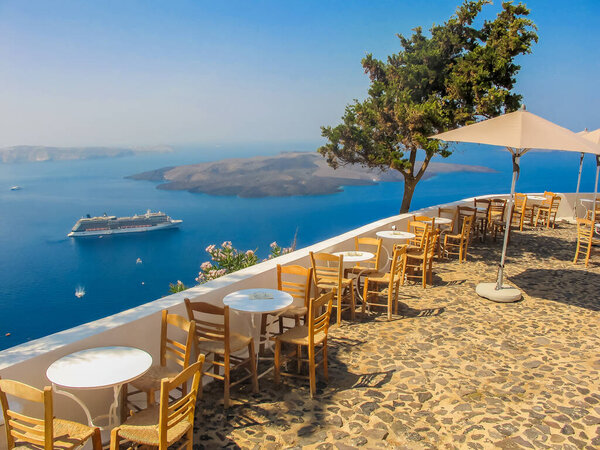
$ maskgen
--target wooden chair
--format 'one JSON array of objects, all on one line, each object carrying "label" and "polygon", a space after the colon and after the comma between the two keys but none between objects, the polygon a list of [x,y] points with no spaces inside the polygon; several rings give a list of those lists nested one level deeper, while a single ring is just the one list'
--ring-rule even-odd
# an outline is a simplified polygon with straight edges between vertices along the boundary
[{"label": "wooden chair", "polygon": [[475,225],[476,225],[476,220],[475,218],[478,210],[474,207],[465,206],[459,205],[457,208],[457,224],[462,224],[464,220],[464,217],[473,216],[474,218],[472,222],[472,226],[470,234],[470,240],[472,241],[475,236],[476,236],[477,232]]},{"label": "wooden chair", "polygon": [[[96,427],[92,427],[68,420],[54,418],[52,389],[49,385],[41,390],[17,381],[6,379],[0,379],[0,403],[2,407],[8,449],[33,449],[37,448],[46,450],[59,449],[70,449],[83,446],[88,439],[92,438],[92,446],[94,450],[101,450],[102,446],[100,430]],[[43,418],[28,416],[22,413],[22,402],[16,403],[13,410],[9,404],[7,395],[17,398],[21,401],[43,404]]]},{"label": "wooden chair", "polygon": [[[195,330],[196,324],[176,314],[169,314],[167,310],[163,310],[161,320],[160,351],[160,360],[158,365],[153,365],[144,375],[128,384],[134,387],[137,391],[130,391],[127,384],[122,387],[122,397],[127,400],[123,401],[122,420],[126,417],[126,409],[129,405],[138,411],[142,409],[127,401],[132,396],[144,392],[146,396],[147,407],[155,405],[155,393],[160,390],[162,379],[176,376],[181,370],[189,366],[192,355],[197,353],[196,348]],[[169,336],[169,328],[183,331],[185,338],[182,342]],[[184,389],[182,396],[186,393]]]},{"label": "wooden chair", "polygon": [[[392,305],[394,308],[394,314],[398,314],[398,300],[399,286],[404,284],[404,279],[403,275],[407,249],[407,245],[395,245],[390,272],[378,277],[374,276],[365,278],[362,308],[362,313],[365,313],[366,306],[373,307],[387,308],[388,321],[392,319]],[[383,297],[387,299],[386,303],[381,303],[376,301]],[[378,289],[382,285],[388,285],[382,290]],[[368,290],[371,284],[373,290]]]},{"label": "wooden chair", "polygon": [[[328,381],[327,354],[327,339],[333,300],[333,292],[329,292],[310,302],[308,317],[308,324],[302,325],[289,330],[276,338],[274,370],[274,382],[279,384],[281,376],[289,376],[309,379],[311,399],[316,394],[316,367],[322,364],[324,377]],[[300,362],[308,362],[308,376],[281,371],[281,365],[285,362],[294,358]],[[294,353],[282,356],[282,348],[284,344],[292,345],[295,349]],[[301,353],[302,347],[307,347],[308,359],[303,359]],[[319,354],[323,355],[321,361],[317,363],[316,358]],[[321,312],[324,307],[325,311]]]},{"label": "wooden chair", "polygon": [[450,208],[442,207],[438,207],[438,217],[440,218],[444,217],[452,219],[452,224],[446,227],[441,229],[441,233],[453,233],[456,226],[457,219],[458,213],[458,209],[455,207]]},{"label": "wooden chair", "polygon": [[504,232],[506,221],[505,223],[505,219],[507,200],[503,199],[492,199],[490,207],[490,216],[489,223],[490,231],[493,235],[494,242],[496,242],[498,233]]},{"label": "wooden chair", "polygon": [[[422,248],[411,248],[410,245],[407,249],[406,262],[404,265],[404,272],[401,278],[421,278],[423,287],[426,288],[427,280],[429,277],[429,281],[432,285],[432,267],[439,235],[437,231],[433,230],[426,233],[423,240],[424,243]],[[415,272],[419,270],[421,271],[421,275],[416,275]]]},{"label": "wooden chair", "polygon": [[[119,450],[121,441],[127,441],[144,446],[156,447],[160,450],[167,450],[171,445],[178,443],[177,449],[185,448],[189,450],[193,450],[194,418],[197,398],[200,390],[201,372],[204,361],[204,355],[199,355],[198,361],[194,363],[172,378],[166,378],[161,381],[159,406],[153,405],[146,409],[131,415],[122,425],[118,426],[111,431],[110,450]],[[184,390],[191,378],[191,387],[188,393],[178,398],[174,401],[170,401],[170,393],[176,389],[180,391]]]},{"label": "wooden chair", "polygon": [[[214,359],[207,361],[214,373],[203,370],[202,374],[224,382],[224,407],[229,408],[230,388],[246,380],[251,379],[253,392],[258,392],[258,381],[254,338],[230,331],[230,315],[228,306],[220,307],[203,302],[192,302],[186,298],[185,303],[189,319],[195,322],[198,350],[208,356],[212,354]],[[231,384],[230,372],[237,368],[244,368],[249,374]],[[244,350],[248,350],[248,357],[241,357],[233,354]],[[224,372],[222,376],[220,373],[220,367]]]},{"label": "wooden chair", "polygon": [[577,218],[577,240],[575,256],[573,262],[575,264],[577,263],[580,251],[585,254],[585,266],[587,269],[591,253],[592,245],[599,243],[598,240],[594,239],[594,224],[590,219]]},{"label": "wooden chair", "polygon": [[[337,326],[341,325],[341,317],[342,311],[350,310],[351,320],[355,320],[355,303],[354,280],[350,278],[343,278],[343,256],[337,256],[326,253],[317,253],[309,252],[313,270],[314,284],[319,295],[324,292],[332,290],[336,296],[336,301],[333,306],[337,309]],[[343,308],[343,294],[345,289],[349,289],[349,304]]]},{"label": "wooden chair", "polygon": [[488,221],[490,210],[491,203],[490,199],[480,199],[474,198],[474,206],[476,210],[475,217],[474,228],[482,243],[485,240],[487,233],[488,225],[489,225]]},{"label": "wooden chair", "polygon": [[461,234],[447,235],[444,236],[443,250],[445,256],[454,255],[458,255],[459,259],[459,263],[461,263],[467,259],[468,251],[469,236],[471,231],[474,216],[465,216],[463,219]]},{"label": "wooden chair", "polygon": [[375,256],[371,259],[362,262],[358,262],[354,267],[345,270],[345,274],[346,278],[349,273],[356,274],[361,274],[365,276],[371,273],[377,273],[380,269],[380,256],[383,240],[379,238],[367,237],[355,237],[355,251],[367,251],[373,253]]},{"label": "wooden chair", "polygon": [[[282,266],[277,264],[277,289],[286,292],[292,296],[293,300],[292,304],[274,317],[279,326],[278,334],[282,334],[287,329],[291,328],[284,323],[284,319],[293,319],[296,326],[300,325],[301,319],[304,323],[308,311],[308,307],[312,285],[312,275],[313,269],[297,265]],[[261,333],[260,354],[264,354],[265,346],[264,338],[267,334],[267,327],[276,322],[269,323],[270,314],[263,314],[261,322]],[[271,333],[270,340],[274,341],[275,335]]]},{"label": "wooden chair", "polygon": [[535,222],[534,224],[537,228],[539,219],[541,218],[543,223],[545,223],[546,227],[550,229],[550,224],[552,224],[552,228],[555,228],[555,223],[557,211],[560,204],[561,198],[556,194],[549,192],[545,192],[546,199],[542,203],[537,209],[535,217]]},{"label": "wooden chair", "polygon": [[409,221],[407,227],[407,231],[414,234],[415,238],[409,240],[408,243],[409,247],[421,249],[424,243],[424,238],[427,233],[433,229],[431,222],[423,221]]},{"label": "wooden chair", "polygon": [[523,230],[524,220],[528,215],[531,223],[533,216],[531,208],[528,208],[527,199],[527,194],[516,193],[515,195],[514,210],[512,218],[512,222],[518,221],[519,229],[521,231]]}]

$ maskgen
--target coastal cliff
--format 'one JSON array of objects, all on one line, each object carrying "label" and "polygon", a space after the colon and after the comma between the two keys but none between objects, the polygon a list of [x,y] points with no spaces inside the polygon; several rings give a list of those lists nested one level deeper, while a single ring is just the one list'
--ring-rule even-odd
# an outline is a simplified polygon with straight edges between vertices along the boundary
[{"label": "coastal cliff", "polygon": [[[360,185],[371,185],[381,182],[403,182],[402,174],[394,170],[383,171],[363,167],[358,165],[349,165],[333,170],[319,153],[291,152],[272,156],[260,156],[248,158],[228,159],[198,164],[163,168],[129,176],[130,179],[164,182],[156,188],[167,190],[186,190],[190,192],[226,196],[236,196],[250,198],[274,196],[279,197],[302,195],[323,195],[341,191],[343,186]],[[441,173],[462,172],[491,173],[495,171],[486,167],[436,162],[431,162],[424,177],[429,178]]]}]

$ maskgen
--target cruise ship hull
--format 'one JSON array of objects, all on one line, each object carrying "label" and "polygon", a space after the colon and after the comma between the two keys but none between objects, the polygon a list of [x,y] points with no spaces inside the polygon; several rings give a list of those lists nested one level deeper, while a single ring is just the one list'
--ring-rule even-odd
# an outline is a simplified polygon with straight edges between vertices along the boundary
[{"label": "cruise ship hull", "polygon": [[162,230],[178,227],[182,222],[182,220],[171,220],[170,222],[158,224],[150,226],[143,226],[126,228],[106,229],[83,231],[72,231],[66,236],[71,237],[85,237],[98,236],[122,234],[146,232]]}]

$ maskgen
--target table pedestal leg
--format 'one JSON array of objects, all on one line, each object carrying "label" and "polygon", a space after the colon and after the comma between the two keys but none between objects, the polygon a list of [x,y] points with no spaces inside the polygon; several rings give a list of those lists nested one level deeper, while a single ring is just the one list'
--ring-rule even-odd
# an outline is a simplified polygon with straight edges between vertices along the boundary
[{"label": "table pedestal leg", "polygon": [[89,426],[93,427],[97,426],[93,422],[90,412],[86,405],[75,395],[69,392],[58,389],[56,385],[53,382],[52,385],[53,391],[57,394],[63,395],[73,400],[80,405],[84,412],[86,416]]}]

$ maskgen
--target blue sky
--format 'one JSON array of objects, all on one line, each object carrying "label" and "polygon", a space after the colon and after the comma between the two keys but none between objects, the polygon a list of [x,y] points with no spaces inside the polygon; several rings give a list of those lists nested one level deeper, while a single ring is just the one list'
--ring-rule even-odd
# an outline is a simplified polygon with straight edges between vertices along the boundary
[{"label": "blue sky", "polygon": [[[35,1],[0,1],[0,146],[24,144],[37,145],[134,145],[252,142],[320,142],[320,126],[337,124],[346,104],[365,95],[368,82],[359,63],[368,51],[381,58],[399,49],[396,33],[410,34],[411,28],[444,22],[454,11],[459,0],[397,1],[175,1]],[[526,2],[539,29],[540,41],[531,54],[519,59],[522,67],[516,90],[524,95],[527,109],[574,130],[600,128],[599,88],[600,50],[600,1],[596,0],[561,1],[535,0]],[[492,18],[501,6],[499,1],[485,8],[483,16]]]}]

